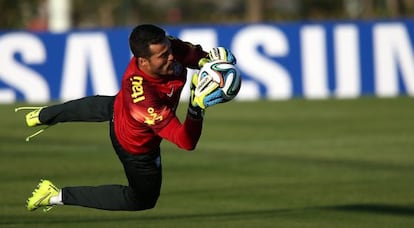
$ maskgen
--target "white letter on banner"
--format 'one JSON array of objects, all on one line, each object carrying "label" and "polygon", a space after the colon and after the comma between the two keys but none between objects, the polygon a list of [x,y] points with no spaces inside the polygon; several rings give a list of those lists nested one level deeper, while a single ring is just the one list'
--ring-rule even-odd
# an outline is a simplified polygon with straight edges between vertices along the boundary
[{"label": "white letter on banner", "polygon": [[302,49],[303,83],[304,97],[314,99],[326,98],[329,97],[328,83],[327,76],[327,64],[325,32],[324,28],[321,26],[315,26],[306,26],[301,29],[301,43]]},{"label": "white letter on banner", "polygon": [[190,42],[194,44],[200,44],[203,48],[204,50],[208,52],[211,48],[217,47],[217,34],[216,30],[210,28],[208,29],[185,29],[179,34],[179,38],[182,40]]},{"label": "white letter on banner", "polygon": [[[43,64],[46,60],[46,51],[41,41],[36,37],[27,33],[10,33],[12,34],[7,34],[0,37],[0,61],[1,65],[0,70],[0,79],[11,86],[13,86],[23,94],[27,102],[34,103],[41,103],[48,102],[50,98],[50,91],[47,83],[41,75],[18,62],[14,57],[17,53],[21,58],[23,63],[28,64]],[[13,91],[8,89],[1,91],[0,102],[11,102],[11,99],[15,100],[15,95]]]},{"label": "white letter on banner", "polygon": [[381,97],[389,97],[398,96],[399,92],[398,68],[400,70],[402,79],[408,94],[412,96],[414,95],[414,63],[413,46],[411,45],[409,35],[404,25],[400,23],[390,23],[388,24],[382,24],[374,26],[373,37],[374,41],[375,87],[376,94]]},{"label": "white letter on banner", "polygon": [[342,25],[336,27],[334,31],[335,49],[336,81],[336,85],[335,96],[339,98],[354,98],[359,96],[361,91],[360,80],[360,62],[359,53],[358,32],[356,26],[352,25]]},{"label": "white letter on banner", "polygon": [[61,99],[66,100],[74,99],[86,96],[88,69],[90,68],[92,85],[95,94],[104,95],[114,95],[118,90],[118,86],[110,51],[109,45],[106,36],[101,33],[84,33],[80,34],[73,34],[68,37],[66,48],[66,53],[64,61],[64,66],[62,80]]},{"label": "white letter on banner", "polygon": [[[185,29],[180,33],[178,37],[182,40],[190,42],[194,44],[200,44],[203,48],[204,50],[208,52],[211,48],[216,47],[217,47],[217,34],[216,30],[209,28],[207,29]],[[188,68],[187,77],[187,81],[185,86],[188,88],[190,84],[192,75],[197,72],[195,71],[197,70],[189,69]],[[181,96],[181,100],[183,100],[187,101],[190,95],[190,91],[189,89],[183,89]]]},{"label": "white letter on banner", "polygon": [[[257,47],[262,47],[264,54],[273,57],[279,57],[287,55],[289,50],[289,44],[285,34],[276,28],[271,26],[261,25],[251,25],[253,26],[248,26],[240,31],[235,35],[232,47],[232,50],[237,59],[237,65],[241,70],[259,81],[266,87],[267,97],[271,99],[289,99],[292,95],[292,84],[289,73],[279,64],[259,54]],[[259,87],[246,81],[243,81],[240,93],[241,97],[246,97],[246,95],[257,96],[252,98],[257,98]]]}]

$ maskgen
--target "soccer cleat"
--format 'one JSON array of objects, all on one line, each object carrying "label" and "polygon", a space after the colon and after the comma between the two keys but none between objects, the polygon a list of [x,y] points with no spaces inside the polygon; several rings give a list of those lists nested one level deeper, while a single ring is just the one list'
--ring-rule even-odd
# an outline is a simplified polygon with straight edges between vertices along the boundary
[{"label": "soccer cleat", "polygon": [[[21,110],[34,110],[26,114],[26,122],[27,126],[32,127],[38,126],[42,124],[39,118],[39,115],[42,109],[46,107],[47,106],[42,106],[44,107],[21,107],[15,108],[15,112],[17,112]],[[50,126],[46,126],[46,127],[37,131],[33,134],[27,137],[26,136],[26,141],[30,141],[30,139],[38,135]]]},{"label": "soccer cleat", "polygon": [[34,110],[26,114],[25,119],[26,117],[26,122],[27,126],[32,127],[37,126],[42,124],[39,118],[39,115],[42,109],[46,107],[45,106],[41,107],[19,107],[15,109],[15,112],[22,110]]},{"label": "soccer cleat", "polygon": [[53,183],[48,180],[44,180],[42,179],[39,183],[34,191],[32,192],[32,196],[28,198],[26,202],[26,206],[27,210],[32,211],[33,211],[40,207],[46,207],[42,210],[45,212],[49,211],[54,205],[50,205],[50,199],[52,196],[56,196],[60,193],[60,189],[56,187]]}]

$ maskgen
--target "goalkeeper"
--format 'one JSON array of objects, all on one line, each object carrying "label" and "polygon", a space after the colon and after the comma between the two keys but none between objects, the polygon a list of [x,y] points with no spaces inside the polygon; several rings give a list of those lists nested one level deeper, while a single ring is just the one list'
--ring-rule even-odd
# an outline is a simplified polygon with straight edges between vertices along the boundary
[{"label": "goalkeeper", "polygon": [[[218,94],[206,92],[201,100],[202,106],[194,101],[194,90],[197,85],[197,77],[192,80],[190,102],[185,120],[181,123],[176,115],[176,110],[182,89],[185,83],[187,72],[186,68],[199,69],[202,64],[211,60],[223,60],[235,64],[235,59],[229,50],[222,48],[214,48],[208,53],[203,51],[199,45],[194,45],[166,35],[164,30],[154,25],[144,24],[134,28],[129,37],[129,43],[133,56],[126,69],[123,77],[120,90],[116,96],[91,96],[47,107],[37,107],[26,115],[27,126],[51,125],[61,122],[71,122],[75,121],[96,122],[109,121],[110,136],[113,147],[123,165],[128,182],[128,186],[114,184],[99,186],[77,186],[58,188],[50,180],[41,180],[31,197],[26,201],[26,207],[30,212],[42,206],[46,212],[55,205],[74,205],[99,209],[133,211],[150,209],[154,207],[160,194],[162,171],[160,151],[160,144],[162,139],[168,140],[185,150],[194,150],[202,131],[204,109],[199,106],[208,107],[224,101],[222,97]],[[26,109],[22,107],[15,110]]]}]

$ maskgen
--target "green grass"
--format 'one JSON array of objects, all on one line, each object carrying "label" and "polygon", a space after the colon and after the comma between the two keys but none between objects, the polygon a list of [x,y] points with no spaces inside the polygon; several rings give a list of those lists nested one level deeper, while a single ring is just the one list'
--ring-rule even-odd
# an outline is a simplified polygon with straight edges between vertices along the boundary
[{"label": "green grass", "polygon": [[[287,101],[233,102],[211,108],[207,113],[203,134],[195,152],[181,151],[167,141],[162,144],[164,177],[161,196],[155,209],[141,212],[113,212],[77,207],[58,207],[46,214],[41,211],[29,212],[24,208],[25,201],[41,177],[48,178],[60,186],[83,185],[126,184],[121,166],[110,144],[106,123],[73,123],[54,126],[30,142],[23,139],[34,131],[23,124],[24,113],[14,114],[12,105],[0,105],[0,155],[1,186],[0,191],[0,227],[232,227],[414,227],[414,99],[405,97],[394,99],[365,98],[354,100],[291,100]],[[180,117],[184,111],[180,109]]]}]

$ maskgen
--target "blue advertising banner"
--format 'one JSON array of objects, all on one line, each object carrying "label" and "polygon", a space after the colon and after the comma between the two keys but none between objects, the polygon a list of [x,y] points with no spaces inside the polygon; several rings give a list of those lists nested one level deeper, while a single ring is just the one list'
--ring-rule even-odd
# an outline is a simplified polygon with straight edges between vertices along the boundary
[{"label": "blue advertising banner", "polygon": [[[297,97],[309,99],[342,98],[355,98],[363,96],[393,97],[403,95],[414,96],[414,20],[399,20],[397,21],[338,21],[306,23],[271,23],[255,24],[170,26],[164,27],[169,34],[190,42],[202,45],[207,52],[212,47],[223,46],[232,50],[237,59],[237,66],[244,78],[238,100],[249,100],[266,99],[277,100]],[[54,100],[67,100],[95,94],[108,95],[116,94],[124,70],[131,56],[128,45],[128,37],[132,28],[114,28],[98,30],[73,30],[66,33],[33,33],[22,31],[0,31],[0,103],[10,103],[18,101],[33,103],[42,103]],[[188,92],[184,90],[182,99],[187,99]]]}]

